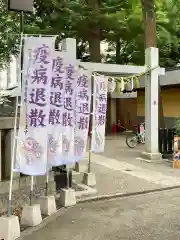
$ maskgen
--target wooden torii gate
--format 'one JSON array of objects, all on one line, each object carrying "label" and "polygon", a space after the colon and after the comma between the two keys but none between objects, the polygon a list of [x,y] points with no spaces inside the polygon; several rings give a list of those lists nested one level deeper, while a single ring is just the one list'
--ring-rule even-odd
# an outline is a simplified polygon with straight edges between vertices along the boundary
[{"label": "wooden torii gate", "polygon": [[[165,75],[165,69],[159,67],[159,52],[158,48],[151,47],[145,50],[145,66],[134,66],[126,65],[110,64],[102,63],[82,62],[80,63],[84,68],[92,71],[99,72],[112,75],[122,74],[138,74],[146,71],[149,69],[151,69],[150,73],[145,75],[145,123],[146,127],[145,138],[146,138],[145,145],[145,152],[142,153],[142,159],[146,161],[151,162],[161,161],[162,157],[158,149],[158,100],[159,102],[158,79],[159,75]],[[76,39],[71,38],[63,39],[62,45],[62,49],[68,53],[70,58],[76,59]]]}]

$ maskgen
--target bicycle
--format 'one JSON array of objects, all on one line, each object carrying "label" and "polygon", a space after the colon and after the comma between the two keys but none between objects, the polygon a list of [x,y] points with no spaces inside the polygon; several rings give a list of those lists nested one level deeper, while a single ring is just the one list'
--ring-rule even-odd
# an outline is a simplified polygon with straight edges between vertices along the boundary
[{"label": "bicycle", "polygon": [[126,139],[126,143],[129,148],[134,148],[139,144],[144,144],[145,142],[145,130],[144,125],[145,127],[145,123],[141,123],[143,124],[140,124],[140,129],[142,125],[142,128],[143,126],[144,130],[139,132],[140,133],[136,132],[132,132],[127,135]]}]

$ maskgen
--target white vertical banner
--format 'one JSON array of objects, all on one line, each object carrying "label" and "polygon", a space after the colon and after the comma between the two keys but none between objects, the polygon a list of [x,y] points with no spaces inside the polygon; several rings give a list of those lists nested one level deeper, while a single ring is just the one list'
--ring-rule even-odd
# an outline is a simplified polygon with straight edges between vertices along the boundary
[{"label": "white vertical banner", "polygon": [[74,155],[74,141],[75,121],[75,103],[76,91],[78,72],[78,67],[73,60],[68,58],[67,60],[66,58],[65,69],[66,69],[65,74],[66,79],[64,89],[64,106],[62,114],[62,160],[63,164],[70,164],[75,162]]},{"label": "white vertical banner", "polygon": [[50,90],[52,75],[52,60],[54,49],[55,37],[26,37],[24,43],[24,52],[23,56],[24,61],[22,85],[22,90],[21,107],[20,118],[19,131],[17,139],[17,144],[15,164],[15,170],[23,173],[29,175],[42,175],[46,174],[47,164],[47,152],[48,132],[49,122],[50,100]]},{"label": "white vertical banner", "polygon": [[75,161],[77,162],[82,159],[83,159],[86,149],[87,141],[88,137],[88,133],[90,116],[90,112],[91,94],[91,75],[90,71],[80,69],[78,78],[77,82],[76,95],[76,113],[75,134],[75,150],[74,148],[75,154]]},{"label": "white vertical banner", "polygon": [[49,123],[48,138],[48,164],[50,167],[53,166],[58,166],[63,164],[62,151],[62,126],[64,107],[65,85],[67,80],[66,77],[66,62],[67,58],[66,53],[58,52],[60,51],[55,51],[54,54],[53,58],[52,77],[51,85],[50,102]]},{"label": "white vertical banner", "polygon": [[102,152],[104,151],[105,139],[105,131],[106,121],[107,101],[107,88],[108,82],[106,77],[102,75],[100,76],[94,76],[94,84],[93,103],[93,116],[92,129],[92,133],[91,150],[94,152]]}]

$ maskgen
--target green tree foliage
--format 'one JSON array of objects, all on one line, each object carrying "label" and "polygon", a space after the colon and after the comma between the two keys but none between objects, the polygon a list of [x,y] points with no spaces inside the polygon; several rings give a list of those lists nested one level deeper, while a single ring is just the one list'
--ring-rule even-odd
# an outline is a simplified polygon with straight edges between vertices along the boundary
[{"label": "green tree foliage", "polygon": [[180,118],[178,118],[176,119],[175,130],[175,134],[178,136],[180,136]]},{"label": "green tree foliage", "polygon": [[7,61],[8,61],[10,53],[11,54],[16,54],[17,50],[16,46],[17,46],[19,37],[18,36],[14,34],[18,33],[19,25],[19,23],[18,18],[19,18],[18,14],[13,13],[9,13],[7,9],[7,2],[4,0],[0,0],[0,68],[5,66]]},{"label": "green tree foliage", "polygon": [[[115,31],[117,28],[117,26],[122,24],[123,20],[118,18],[115,14],[128,7],[128,3],[127,0],[108,0],[104,1],[100,0],[78,0],[68,0],[56,1],[50,0],[46,1],[40,0],[36,0],[36,6],[37,14],[43,21],[45,25],[51,27],[47,30],[52,33],[63,33],[65,37],[72,36],[82,40],[82,42],[89,42],[89,48],[92,61],[100,61],[100,41],[106,38],[107,33],[111,31]],[[113,18],[113,24],[111,23]]]},{"label": "green tree foliage", "polygon": [[[160,65],[167,67],[176,66],[180,61],[180,43],[179,39],[180,23],[179,25],[180,15],[179,11],[180,9],[180,0],[175,1],[163,0],[156,0],[156,13],[157,35],[157,45],[159,49],[160,53]],[[130,29],[129,34],[126,38],[125,35],[121,34],[119,40],[111,42],[109,42],[109,50],[110,52],[114,51],[114,54],[107,54],[107,61],[111,62],[115,62],[119,63],[124,64],[130,63],[139,65],[144,64],[144,34],[141,9],[140,3],[132,6],[134,9],[128,17],[131,21],[131,25],[129,22],[127,25]],[[117,44],[121,44],[119,48],[117,48]]]},{"label": "green tree foliage", "polygon": [[[142,14],[141,1],[139,0],[134,1],[130,0],[45,0],[35,0],[35,14],[25,14],[24,33],[47,34],[59,34],[59,40],[65,37],[75,37],[77,40],[77,56],[84,60],[101,61],[100,48],[100,42],[103,40],[107,42],[109,46],[108,53],[104,61],[122,64],[144,64],[144,34]],[[156,0],[157,32],[157,40],[160,51],[160,62],[161,66],[174,66],[179,63],[180,43],[179,39],[180,33],[180,0]],[[12,35],[12,33],[19,33],[19,14],[7,12],[5,0],[0,0],[1,7],[0,12],[0,28],[1,32],[0,39],[0,62],[3,63],[8,59],[9,54],[16,52],[18,50],[17,35]]]},{"label": "green tree foliage", "polygon": [[169,66],[171,67],[177,65],[180,61],[180,39],[179,41],[180,33],[180,1],[178,0],[166,0],[160,1],[161,0],[157,1],[157,8],[156,12],[157,20],[157,35],[158,45],[160,52],[160,62],[161,66]]}]

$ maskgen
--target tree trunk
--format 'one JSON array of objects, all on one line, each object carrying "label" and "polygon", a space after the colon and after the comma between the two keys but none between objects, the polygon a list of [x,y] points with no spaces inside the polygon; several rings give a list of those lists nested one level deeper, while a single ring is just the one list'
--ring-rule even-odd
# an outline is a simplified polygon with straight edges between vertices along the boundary
[{"label": "tree trunk", "polygon": [[143,13],[144,26],[145,36],[145,48],[152,47],[157,47],[156,34],[156,18],[154,6],[154,0],[141,0],[142,9]]},{"label": "tree trunk", "polygon": [[97,35],[95,35],[91,33],[91,36],[89,36],[89,44],[90,60],[92,62],[101,62],[101,56],[100,41],[101,43],[100,38],[100,30],[98,26],[94,26],[94,30],[96,30]]},{"label": "tree trunk", "polygon": [[[145,41],[145,48],[152,47],[157,47],[156,30],[156,22],[155,5],[155,1],[153,0],[141,0],[141,3],[143,15]],[[164,128],[165,126],[163,113],[163,109],[161,93],[160,81],[159,84],[159,128]]]},{"label": "tree trunk", "polygon": [[[89,44],[90,60],[90,61],[95,62],[101,62],[101,51],[100,47],[101,39],[101,32],[99,24],[97,19],[92,19],[92,21],[89,26],[89,35],[88,40]],[[92,16],[98,16],[99,8],[100,4],[100,0],[88,0],[87,3],[89,7],[90,7],[92,12]]]},{"label": "tree trunk", "polygon": [[120,64],[120,50],[121,48],[120,41],[121,40],[117,39],[116,44],[116,64]]}]

